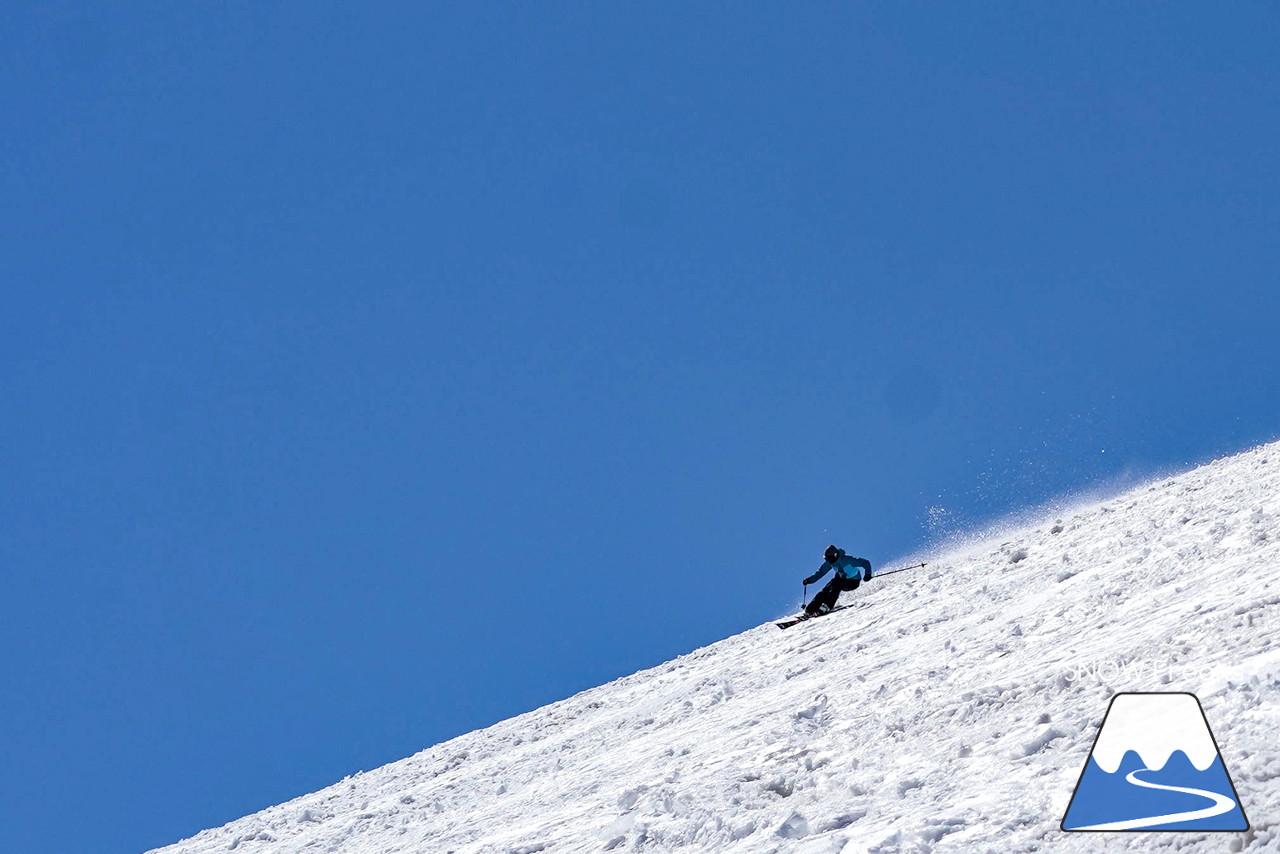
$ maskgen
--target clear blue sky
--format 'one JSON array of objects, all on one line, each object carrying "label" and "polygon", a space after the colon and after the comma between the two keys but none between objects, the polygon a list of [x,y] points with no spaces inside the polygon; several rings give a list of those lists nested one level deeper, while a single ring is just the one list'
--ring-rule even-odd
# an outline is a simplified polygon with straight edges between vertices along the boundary
[{"label": "clear blue sky", "polygon": [[7,3],[1,15],[0,237],[0,691],[0,850],[36,854],[127,854],[158,846],[756,625],[791,608],[828,541],[880,563],[929,547],[939,511],[961,528],[1070,491],[1193,463],[1276,437],[1280,424],[1280,160],[1280,13],[1274,4],[1017,4],[165,3]]}]

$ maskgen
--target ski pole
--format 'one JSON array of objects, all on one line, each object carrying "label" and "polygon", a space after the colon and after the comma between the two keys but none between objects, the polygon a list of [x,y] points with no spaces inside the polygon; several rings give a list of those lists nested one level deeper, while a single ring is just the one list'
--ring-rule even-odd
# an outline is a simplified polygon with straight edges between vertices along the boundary
[{"label": "ski pole", "polygon": [[804,590],[802,598],[802,610],[807,604],[807,584],[804,584],[803,589]]},{"label": "ski pole", "polygon": [[921,563],[914,565],[893,570],[881,573],[876,573],[871,577],[877,578],[896,573],[918,568],[922,568],[928,564],[922,561]]}]

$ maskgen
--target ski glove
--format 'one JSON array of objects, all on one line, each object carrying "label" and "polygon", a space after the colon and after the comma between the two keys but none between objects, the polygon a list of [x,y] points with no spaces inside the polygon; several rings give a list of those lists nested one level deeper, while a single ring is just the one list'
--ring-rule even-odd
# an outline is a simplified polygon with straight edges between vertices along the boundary
[{"label": "ski glove", "polygon": [[803,580],[803,585],[807,586],[816,582],[819,576],[815,574]]}]

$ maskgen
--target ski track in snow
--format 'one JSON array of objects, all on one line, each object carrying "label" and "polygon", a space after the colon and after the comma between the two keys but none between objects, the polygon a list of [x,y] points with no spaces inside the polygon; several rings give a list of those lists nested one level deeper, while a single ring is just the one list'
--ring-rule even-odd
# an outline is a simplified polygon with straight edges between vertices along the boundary
[{"label": "ski track in snow", "polygon": [[[902,854],[910,852],[1280,851],[1280,572],[1280,444],[1273,444],[1047,518],[1042,522],[929,559],[928,568],[872,581],[841,599],[859,606],[781,632],[770,622],[679,658],[450,741],[162,849],[163,854],[449,854],[520,854],[613,851],[723,852],[730,854]],[[1069,834],[1058,828],[1110,700],[1117,691],[1193,691],[1203,705],[1252,828],[1244,834],[1180,833]]]},{"label": "ski track in snow", "polygon": [[1074,828],[1083,831],[1134,830],[1212,817],[1229,812],[1235,808],[1236,803],[1233,799],[1208,790],[1155,783],[1141,780],[1136,775],[1151,768],[1141,768],[1131,772],[1124,777],[1130,784],[1145,788],[1179,792],[1199,796],[1213,801],[1213,805],[1201,809]]}]

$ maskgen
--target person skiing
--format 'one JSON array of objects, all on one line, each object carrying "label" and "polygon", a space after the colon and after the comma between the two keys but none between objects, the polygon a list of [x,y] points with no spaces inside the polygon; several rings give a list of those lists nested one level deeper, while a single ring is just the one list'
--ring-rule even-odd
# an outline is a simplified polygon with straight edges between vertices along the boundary
[{"label": "person skiing", "polygon": [[863,580],[869,581],[872,576],[872,568],[870,562],[864,558],[850,557],[841,549],[834,545],[829,545],[824,553],[824,562],[818,570],[802,582],[805,586],[815,583],[830,571],[835,570],[834,576],[804,609],[807,616],[817,616],[828,612],[834,608],[841,592],[855,590]]}]

